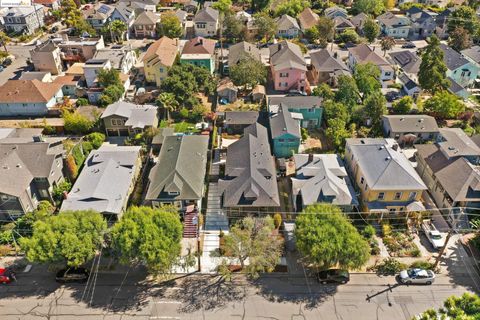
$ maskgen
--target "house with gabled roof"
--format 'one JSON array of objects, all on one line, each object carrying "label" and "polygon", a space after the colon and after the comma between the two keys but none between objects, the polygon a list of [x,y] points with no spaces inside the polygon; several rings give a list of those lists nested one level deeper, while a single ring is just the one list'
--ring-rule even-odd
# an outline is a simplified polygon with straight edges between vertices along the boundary
[{"label": "house with gabled roof", "polygon": [[323,111],[322,98],[317,96],[286,96],[284,97],[269,97],[267,102],[268,106],[268,111],[272,114],[277,113],[280,105],[286,106],[291,113],[300,114],[300,124],[302,128],[320,128],[322,121]]},{"label": "house with gabled roof", "polygon": [[198,11],[193,20],[194,24],[195,35],[198,37],[213,37],[217,35],[220,27],[219,22],[219,12],[211,7],[206,7]]},{"label": "house with gabled roof", "polygon": [[365,23],[369,18],[370,17],[366,14],[362,12],[350,18],[350,22],[354,25],[356,31],[359,35],[363,35],[363,28]]},{"label": "house with gabled roof", "polygon": [[307,68],[306,62],[303,53],[298,45],[285,40],[269,46],[271,72],[275,90],[282,91],[298,90],[302,92],[309,90],[309,84],[306,76]]},{"label": "house with gabled roof", "polygon": [[411,23],[411,27],[410,38],[417,39],[424,39],[431,36],[435,32],[437,24],[436,23],[437,13],[424,9],[419,8],[415,6],[413,6],[406,11],[406,16],[410,19]]},{"label": "house with gabled roof", "polygon": [[331,6],[333,7],[326,8],[324,11],[324,15],[329,18],[332,19],[333,19],[336,17],[341,16],[345,18],[348,18],[348,14],[346,9],[342,7],[336,6]]},{"label": "house with gabled roof", "polygon": [[93,4],[89,4],[85,5],[81,11],[84,18],[96,31],[100,30],[109,20],[114,10],[114,7],[103,3],[95,3]]},{"label": "house with gabled roof", "polygon": [[389,81],[394,79],[395,72],[393,68],[389,62],[384,58],[375,52],[375,50],[371,48],[366,44],[360,44],[356,46],[348,49],[349,53],[349,66],[353,73],[356,64],[362,64],[371,63],[375,65],[381,70],[380,81]]},{"label": "house with gabled roof", "polygon": [[421,58],[411,51],[405,50],[403,51],[397,51],[389,53],[389,59],[392,63],[398,67],[399,74],[398,79],[402,85],[404,91],[410,96],[415,97],[419,94],[421,90],[418,84],[418,73],[421,62]]},{"label": "house with gabled roof", "polygon": [[156,12],[156,8],[157,6],[160,2],[160,0],[119,0],[118,3],[121,4],[125,4],[130,7],[139,12],[149,11],[152,12]]},{"label": "house with gabled roof", "polygon": [[216,59],[215,54],[215,47],[216,41],[211,39],[207,39],[202,37],[196,37],[186,42],[183,48],[182,53],[180,57],[180,63],[185,63],[192,64],[196,66],[206,68],[209,72],[213,74],[215,67],[215,63]]},{"label": "house with gabled roof", "polygon": [[128,5],[124,2],[120,2],[114,7],[114,11],[112,13],[110,17],[111,21],[119,20],[120,21],[124,22],[127,27],[127,33],[126,31],[127,40],[129,40],[130,30],[133,26],[133,24],[135,20],[136,14],[134,8]]},{"label": "house with gabled roof", "polygon": [[299,34],[301,30],[299,25],[296,19],[286,14],[284,14],[276,20],[276,36],[280,38],[287,38],[289,39],[298,37]]},{"label": "house with gabled roof", "polygon": [[[446,76],[450,80],[451,84],[451,91],[455,93],[459,91],[454,88],[457,83],[461,88],[466,88],[473,84],[479,73],[479,68],[474,64],[452,48],[445,44],[441,43],[440,48],[444,54],[444,61],[447,68]],[[466,98],[465,96],[461,95],[462,98]]]},{"label": "house with gabled roof", "polygon": [[342,16],[338,16],[333,19],[335,31],[339,33],[341,33],[347,30],[355,30],[355,27],[351,21],[346,18]]},{"label": "house with gabled roof", "polygon": [[297,212],[301,212],[306,206],[312,205],[318,203],[330,203],[339,206],[344,212],[352,212],[358,205],[358,201],[354,189],[342,160],[339,155],[333,154],[297,154],[293,156],[295,167],[295,177],[291,177],[292,187],[292,191],[291,196],[294,207]]},{"label": "house with gabled roof", "polygon": [[244,130],[249,126],[256,123],[259,118],[259,111],[226,111],[224,114],[223,126],[227,133],[232,134],[243,134]]},{"label": "house with gabled roof", "polygon": [[321,49],[321,50],[310,53],[311,63],[311,69],[308,73],[312,83],[313,84],[317,85],[322,83],[326,83],[334,88],[336,86],[337,80],[340,75],[350,75],[350,71],[349,69],[342,60],[338,58],[337,54],[327,49]]},{"label": "house with gabled roof", "polygon": [[478,46],[472,46],[472,47],[461,51],[461,53],[464,57],[475,65],[480,71],[480,46],[476,45]]},{"label": "house with gabled roof", "polygon": [[151,11],[144,11],[138,15],[135,20],[133,24],[133,28],[134,32],[136,38],[154,38],[156,35],[156,25],[160,20],[159,16],[155,13]]},{"label": "house with gabled roof", "polygon": [[385,137],[392,138],[402,145],[411,145],[414,143],[432,141],[436,141],[439,134],[439,129],[435,118],[427,115],[415,114],[417,115],[386,115],[382,116],[382,124]]},{"label": "house with gabled roof", "polygon": [[113,222],[118,220],[126,209],[129,197],[134,188],[136,179],[139,174],[141,166],[140,152],[141,146],[126,146],[108,145],[104,144],[99,149],[91,151],[84,164],[83,168],[71,190],[62,204],[60,211],[94,210],[102,213],[109,222]]},{"label": "house with gabled roof", "polygon": [[147,128],[156,128],[158,125],[158,107],[151,105],[139,105],[124,101],[117,101],[106,108],[101,117],[104,123],[107,136],[131,136],[139,133],[143,133]]},{"label": "house with gabled roof", "polygon": [[271,154],[267,129],[258,123],[256,123],[246,128],[243,137],[227,147],[227,158],[225,166],[225,176],[219,180],[218,187],[221,196],[223,208],[226,213],[247,214],[251,211],[274,212],[280,208],[280,201],[276,175],[275,163],[274,158]]},{"label": "house with gabled roof", "polygon": [[148,177],[148,184],[144,204],[157,207],[163,204],[172,204],[182,210],[186,209],[187,206],[193,205],[198,208],[202,208],[202,201],[205,191],[205,180],[209,137],[200,135],[189,135],[179,136],[174,135],[164,137],[157,163],[152,169]]},{"label": "house with gabled roof", "polygon": [[145,78],[148,83],[155,83],[158,88],[161,85],[162,81],[167,77],[168,71],[173,65],[178,54],[179,48],[178,39],[171,39],[164,36],[150,45],[143,58]]},{"label": "house with gabled roof", "polygon": [[383,214],[388,213],[392,214],[411,211],[421,211],[418,209],[425,208],[421,202],[422,192],[428,189],[418,174],[412,164],[407,158],[398,145],[393,139],[373,138],[362,138],[360,139],[347,139],[346,146],[345,159],[347,163],[347,168],[355,184],[356,190],[361,194],[361,210],[366,212]]},{"label": "house with gabled roof", "polygon": [[404,16],[392,14],[391,12],[387,12],[377,17],[377,20],[381,28],[382,33],[387,36],[398,39],[403,38],[408,38],[411,28],[410,23],[411,25],[410,19]]},{"label": "house with gabled roof", "polygon": [[276,113],[271,115],[269,119],[271,138],[272,139],[273,153],[277,158],[289,158],[298,152],[301,141],[300,125],[299,120],[301,120],[301,114],[292,114],[288,109],[288,107],[281,104]]},{"label": "house with gabled roof", "polygon": [[232,66],[237,64],[241,60],[245,58],[249,57],[261,62],[262,61],[260,51],[256,45],[245,41],[243,41],[233,45],[229,47],[228,58],[228,66]]},{"label": "house with gabled roof", "polygon": [[310,8],[306,7],[297,17],[298,20],[300,25],[301,31],[305,33],[306,30],[316,27],[320,19],[317,13],[313,12]]}]

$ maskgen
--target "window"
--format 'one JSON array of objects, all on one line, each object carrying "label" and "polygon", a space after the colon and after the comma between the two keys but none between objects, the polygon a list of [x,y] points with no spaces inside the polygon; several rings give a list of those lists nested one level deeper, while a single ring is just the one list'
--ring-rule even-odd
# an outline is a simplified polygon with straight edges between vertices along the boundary
[{"label": "window", "polygon": [[278,86],[281,87],[282,85],[281,81],[280,83],[279,81]]},{"label": "window", "polygon": [[159,70],[162,74],[164,72],[164,68],[160,68]]},{"label": "window", "polygon": [[205,29],[206,27],[206,23],[197,23],[196,26],[198,29]]},{"label": "window", "polygon": [[286,140],[282,139],[279,139],[279,142],[284,142]]},{"label": "window", "polygon": [[282,78],[288,77],[290,75],[287,73],[280,73],[279,77],[280,76]]},{"label": "window", "polygon": [[288,82],[285,82],[284,85],[286,87],[288,87]]},{"label": "window", "polygon": [[115,119],[111,119],[111,122],[112,126],[116,126],[117,124],[117,120]]},{"label": "window", "polygon": [[385,76],[391,76],[391,72],[385,72]]},{"label": "window", "polygon": [[309,108],[308,111],[310,113],[314,113],[315,111],[315,109],[313,108]]},{"label": "window", "polygon": [[402,192],[396,192],[394,198],[394,200],[400,200],[402,196]]},{"label": "window", "polygon": [[[364,183],[364,177],[361,177],[360,182],[363,186]],[[352,157],[353,159],[353,154]]]},{"label": "window", "polygon": [[168,195],[179,195],[179,192],[168,192]]},{"label": "window", "polygon": [[5,195],[1,195],[1,200],[3,201],[7,201],[9,198],[9,196]]},{"label": "window", "polygon": [[390,214],[395,214],[396,213],[396,209],[394,208],[390,208],[389,211]]},{"label": "window", "polygon": [[376,199],[380,200],[384,200],[385,194],[384,192],[380,192],[378,195],[378,198]]},{"label": "window", "polygon": [[416,198],[417,196],[417,192],[410,192],[409,199],[412,200]]}]

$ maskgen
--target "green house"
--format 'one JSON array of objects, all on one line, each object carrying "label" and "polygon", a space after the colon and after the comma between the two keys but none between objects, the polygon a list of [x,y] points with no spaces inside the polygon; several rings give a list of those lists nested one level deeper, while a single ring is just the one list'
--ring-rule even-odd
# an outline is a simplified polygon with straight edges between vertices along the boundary
[{"label": "green house", "polygon": [[213,74],[215,67],[215,40],[207,39],[201,37],[197,37],[186,42],[184,47],[182,53],[180,57],[180,63],[187,63],[192,64],[199,67],[203,67],[209,70]]},{"label": "green house", "polygon": [[179,62],[183,64],[186,63],[192,64],[199,67],[203,67],[209,70],[212,75],[215,69],[215,62],[213,56],[211,56],[207,54],[182,54]]},{"label": "green house", "polygon": [[298,119],[294,119],[287,107],[282,104],[278,107],[278,112],[270,117],[270,125],[273,148],[274,155],[278,158],[288,158],[299,152],[298,151],[301,141],[300,124]]},{"label": "green house", "polygon": [[295,113],[303,115],[300,121],[300,126],[303,128],[320,128],[323,114],[322,99],[316,96],[287,96],[285,97],[274,97],[270,98],[268,102],[269,108],[270,113],[275,113],[279,108],[280,104],[286,106],[291,113]]}]

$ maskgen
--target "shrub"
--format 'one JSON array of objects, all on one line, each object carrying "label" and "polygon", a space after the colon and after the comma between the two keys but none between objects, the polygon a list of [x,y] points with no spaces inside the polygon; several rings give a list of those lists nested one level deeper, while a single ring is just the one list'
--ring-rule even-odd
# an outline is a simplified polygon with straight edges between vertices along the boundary
[{"label": "shrub", "polygon": [[307,140],[309,136],[308,134],[308,130],[305,128],[301,128],[301,133],[302,139],[303,141]]},{"label": "shrub", "polygon": [[[71,190],[72,184],[68,181],[64,181],[60,183],[53,188],[53,193],[52,193],[54,200],[59,201],[61,201],[63,198],[63,194],[64,192],[68,192]],[[38,210],[42,210],[41,209],[39,204]]]},{"label": "shrub", "polygon": [[78,174],[78,168],[72,155],[71,154],[67,156],[66,161],[66,167],[67,177],[71,180],[75,180]]},{"label": "shrub", "polygon": [[380,254],[380,249],[378,241],[374,238],[373,238],[369,240],[369,243],[371,251],[371,255],[376,255]]},{"label": "shrub", "polygon": [[279,229],[282,223],[282,217],[280,213],[275,213],[273,217],[274,223],[274,225],[276,229]]},{"label": "shrub", "polygon": [[83,152],[80,144],[78,144],[73,147],[72,152],[73,157],[77,166],[80,167],[83,163],[85,159],[85,156]]},{"label": "shrub", "polygon": [[77,107],[81,106],[85,106],[89,104],[89,103],[88,99],[84,98],[79,98],[76,102]]},{"label": "shrub", "polygon": [[363,229],[362,234],[366,239],[372,239],[373,237],[376,233],[376,230],[372,225],[368,225]]},{"label": "shrub", "polygon": [[404,264],[393,258],[388,258],[383,260],[380,264],[376,266],[376,271],[378,274],[385,275],[394,275],[407,268],[408,267]]},{"label": "shrub", "polygon": [[180,118],[180,119],[184,120],[189,118],[189,110],[186,108],[184,107],[179,110],[178,114]]},{"label": "shrub", "polygon": [[414,248],[410,251],[410,255],[413,257],[419,257],[421,256],[421,252],[417,246],[416,248]]},{"label": "shrub", "polygon": [[87,141],[89,141],[92,145],[94,149],[97,149],[102,145],[106,138],[104,134],[96,132],[90,134],[85,137]]},{"label": "shrub", "polygon": [[93,150],[93,146],[91,142],[87,141],[83,141],[82,144],[83,153],[85,156],[89,156],[87,155]]},{"label": "shrub", "polygon": [[418,268],[422,269],[433,270],[434,268],[434,263],[431,263],[427,261],[421,260],[420,260],[413,262],[410,266],[410,268]]},{"label": "shrub", "polygon": [[89,132],[94,126],[94,122],[90,120],[84,116],[78,113],[65,111],[62,116],[64,120],[64,127],[67,132],[75,134],[85,134]]},{"label": "shrub", "polygon": [[392,229],[390,225],[386,223],[382,225],[382,233],[384,237],[387,236],[391,235],[392,233]]}]

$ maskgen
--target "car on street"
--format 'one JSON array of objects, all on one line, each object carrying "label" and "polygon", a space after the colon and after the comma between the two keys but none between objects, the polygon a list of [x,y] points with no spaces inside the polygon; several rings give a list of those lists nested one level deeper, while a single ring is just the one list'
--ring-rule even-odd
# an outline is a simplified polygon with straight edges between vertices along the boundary
[{"label": "car on street", "polygon": [[2,268],[0,268],[0,284],[7,284],[12,282],[12,280],[16,280],[14,272],[8,269]]},{"label": "car on street", "polygon": [[52,34],[57,33],[59,29],[57,26],[53,26],[50,30],[49,32]]},{"label": "car on street", "polygon": [[435,278],[435,274],[432,270],[428,270],[417,268],[411,268],[413,269],[409,269],[401,271],[399,275],[399,279],[401,283],[409,285],[410,284],[421,284],[430,285],[434,282]]},{"label": "car on street", "polygon": [[422,223],[421,227],[434,249],[439,250],[444,247],[446,238],[443,236],[430,219],[424,219]]},{"label": "car on street", "polygon": [[416,45],[412,42],[408,42],[404,43],[401,47],[401,48],[412,49],[416,48]]},{"label": "car on street", "polygon": [[87,281],[89,277],[89,273],[87,269],[83,268],[72,268],[74,267],[70,268],[63,269],[57,272],[56,277],[56,281],[59,282],[63,283],[72,282],[85,282]]},{"label": "car on street", "polygon": [[317,273],[317,279],[321,284],[334,283],[344,284],[348,282],[349,282],[350,278],[349,272],[347,270],[337,269],[329,269],[327,270],[321,271]]},{"label": "car on street", "polygon": [[396,91],[388,91],[385,96],[387,101],[390,102],[392,102],[399,99],[400,97],[400,93]]}]

